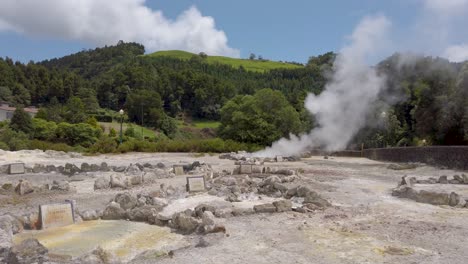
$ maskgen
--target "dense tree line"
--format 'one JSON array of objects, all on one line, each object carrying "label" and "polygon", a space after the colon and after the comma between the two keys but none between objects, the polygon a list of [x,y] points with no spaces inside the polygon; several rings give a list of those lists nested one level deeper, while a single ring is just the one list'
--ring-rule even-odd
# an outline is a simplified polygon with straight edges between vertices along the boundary
[{"label": "dense tree line", "polygon": [[[118,45],[83,51],[61,58],[36,63],[30,62],[26,64],[15,62],[9,58],[0,58],[0,100],[20,106],[36,105],[43,108],[40,113],[43,119],[57,123],[64,122],[75,124],[85,122],[85,116],[94,115],[103,109],[117,111],[124,108],[130,121],[156,128],[169,135],[176,130],[174,118],[188,115],[197,118],[223,121],[219,132],[222,137],[260,144],[268,144],[281,136],[310,130],[314,125],[312,116],[303,108],[304,100],[308,93],[318,94],[323,90],[327,80],[333,70],[333,62],[336,55],[332,52],[310,58],[304,67],[296,69],[276,69],[264,73],[254,72],[221,64],[210,64],[203,62],[207,54],[195,55],[189,60],[181,60],[176,58],[143,56],[145,50],[141,44],[119,42]],[[435,144],[468,144],[468,64],[451,63],[444,59],[396,54],[381,62],[376,67],[387,76],[388,88],[382,95],[370,117],[373,121],[357,135],[353,143],[365,143],[369,146]],[[264,141],[258,138],[263,127],[267,125],[270,132]],[[245,125],[254,132],[251,136],[241,135],[235,130],[243,130]],[[290,123],[277,122],[273,117],[286,116]],[[270,99],[279,104],[270,104],[270,108],[261,105]],[[240,122],[233,120],[232,112],[242,113],[236,116]]]}]

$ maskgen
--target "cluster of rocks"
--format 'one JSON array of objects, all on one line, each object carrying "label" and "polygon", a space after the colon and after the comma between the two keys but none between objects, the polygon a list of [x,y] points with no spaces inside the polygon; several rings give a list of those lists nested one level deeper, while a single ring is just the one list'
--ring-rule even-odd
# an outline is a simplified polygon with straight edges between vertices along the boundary
[{"label": "cluster of rocks", "polygon": [[249,153],[245,151],[237,151],[239,152],[224,153],[219,155],[220,160],[221,159],[227,159],[237,161],[245,161],[254,163],[257,162],[273,162],[292,161],[299,161],[301,158],[298,156],[292,156],[286,157],[278,156],[273,158],[267,157],[254,157]]},{"label": "cluster of rocks", "polygon": [[[24,195],[39,191],[48,191],[46,190],[59,191],[67,192],[72,189],[68,181],[56,180],[53,181],[52,184],[45,184],[41,186],[33,186],[30,182],[26,180],[20,179],[16,185],[15,186],[14,191],[19,195]],[[6,191],[12,191],[13,189],[13,184],[9,183],[6,183],[2,185],[2,189]]]},{"label": "cluster of rocks", "polygon": [[[398,187],[392,190],[392,195],[397,197],[410,199],[422,203],[426,203],[434,205],[448,205],[454,207],[468,207],[468,198],[465,198],[458,194],[454,192],[446,193],[448,192],[439,192],[427,190],[418,190],[414,189],[414,185],[418,183],[427,183],[428,180],[416,180],[416,178],[404,176],[401,181],[398,185]],[[432,182],[436,180],[429,180],[433,183],[447,184],[448,182],[446,176],[442,176],[437,182]]]},{"label": "cluster of rocks", "polygon": [[7,214],[0,216],[0,263],[16,263],[20,264],[27,263],[43,263],[48,261],[48,250],[35,239],[28,239],[17,245],[13,245],[13,235],[23,231],[23,224],[21,220],[9,214]]}]

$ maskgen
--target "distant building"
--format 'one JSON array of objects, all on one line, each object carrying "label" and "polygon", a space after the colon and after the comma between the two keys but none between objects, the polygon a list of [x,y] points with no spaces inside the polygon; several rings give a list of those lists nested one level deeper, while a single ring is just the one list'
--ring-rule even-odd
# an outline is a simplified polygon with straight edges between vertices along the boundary
[{"label": "distant building", "polygon": [[[8,103],[2,102],[0,104],[0,121],[8,120],[12,118],[13,114],[16,109],[15,107],[10,107]],[[31,117],[33,117],[37,114],[38,110],[37,108],[33,107],[27,107],[23,109],[26,110],[24,111],[31,115]]]}]

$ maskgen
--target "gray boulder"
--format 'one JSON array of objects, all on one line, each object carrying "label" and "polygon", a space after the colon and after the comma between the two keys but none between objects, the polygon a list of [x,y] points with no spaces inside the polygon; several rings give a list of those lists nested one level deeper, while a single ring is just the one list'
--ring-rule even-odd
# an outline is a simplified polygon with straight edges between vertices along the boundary
[{"label": "gray boulder", "polygon": [[48,252],[47,248],[42,245],[38,240],[33,238],[28,238],[30,239],[25,240],[21,243],[12,247],[9,255],[9,259],[7,263],[23,264],[38,263],[43,263],[48,262],[49,258],[48,257]]},{"label": "gray boulder", "polygon": [[114,172],[125,172],[126,168],[125,166],[118,166],[113,168]]},{"label": "gray boulder", "polygon": [[460,202],[461,198],[459,197],[461,196],[454,192],[451,192],[449,196],[449,205],[452,206],[457,206]]},{"label": "gray boulder", "polygon": [[85,162],[81,164],[81,171],[84,172],[90,172],[91,170],[91,166],[87,163]]},{"label": "gray boulder", "polygon": [[116,220],[125,219],[126,217],[126,211],[119,206],[121,205],[115,202],[111,202],[106,208],[103,213],[102,218],[102,219],[107,220]]},{"label": "gray boulder", "polygon": [[200,221],[183,212],[182,213],[178,213],[173,216],[172,221],[173,224],[175,228],[176,228],[182,232],[188,234],[193,232],[197,229],[200,224]]},{"label": "gray boulder", "polygon": [[241,216],[248,215],[256,213],[255,212],[253,208],[233,208],[232,213],[232,215],[237,216]]},{"label": "gray boulder", "polygon": [[19,195],[23,195],[34,192],[34,189],[32,185],[29,181],[25,180],[20,180],[16,187],[15,188],[15,192],[19,194]]},{"label": "gray boulder", "polygon": [[54,180],[52,186],[51,185],[51,190],[68,191],[70,190],[70,187],[69,182],[65,181],[58,181]]},{"label": "gray boulder", "polygon": [[40,164],[35,164],[32,169],[32,172],[35,173],[41,173],[46,172],[46,167],[44,165]]},{"label": "gray boulder", "polygon": [[46,171],[49,172],[53,172],[57,171],[57,168],[53,165],[47,165],[46,167]]},{"label": "gray boulder", "polygon": [[448,184],[448,180],[446,175],[443,175],[439,177],[439,181],[437,181],[441,184]]},{"label": "gray boulder", "polygon": [[106,162],[102,162],[100,166],[100,171],[104,171],[105,172],[109,171],[110,169],[107,163]]},{"label": "gray boulder", "polygon": [[276,208],[273,204],[267,203],[268,204],[255,205],[253,208],[256,213],[272,213],[276,212],[277,209]]},{"label": "gray boulder", "polygon": [[94,186],[94,190],[102,189],[106,189],[110,187],[110,181],[108,177],[100,177],[95,180]]},{"label": "gray boulder", "polygon": [[79,168],[74,164],[66,163],[63,169],[62,173],[66,175],[71,176],[73,175],[81,172],[80,168]]},{"label": "gray boulder", "polygon": [[460,183],[464,183],[464,180],[462,176],[458,175],[455,175],[453,176],[454,180],[458,181]]},{"label": "gray boulder", "polygon": [[6,230],[7,232],[11,232],[12,234],[16,234],[22,231],[23,229],[23,223],[17,218],[9,214],[5,214],[5,215],[0,216],[0,229]]},{"label": "gray boulder", "polygon": [[0,263],[7,263],[10,252],[10,250],[13,244],[12,243],[12,234],[11,232],[0,228]]},{"label": "gray boulder", "polygon": [[110,176],[110,184],[111,188],[127,188],[127,186],[125,180],[119,175],[114,174]]},{"label": "gray boulder", "polygon": [[278,212],[282,212],[291,211],[292,209],[292,202],[289,200],[282,200],[278,201],[273,202],[273,204],[276,208],[277,213]]},{"label": "gray boulder", "polygon": [[449,195],[445,193],[440,193],[423,190],[422,190],[420,191],[419,191],[416,197],[416,201],[418,202],[431,204],[436,205],[448,205],[449,203]]},{"label": "gray boulder", "polygon": [[139,175],[134,175],[130,177],[130,181],[131,185],[138,185],[142,184],[143,180],[143,178],[141,174]]},{"label": "gray boulder", "polygon": [[131,221],[139,221],[144,222],[149,221],[150,217],[154,217],[160,210],[159,208],[152,206],[146,205],[141,207],[137,207],[131,210],[127,213],[128,217]]},{"label": "gray boulder", "polygon": [[82,218],[84,222],[85,221],[97,220],[101,217],[100,216],[97,211],[93,210],[86,210],[79,214]]},{"label": "gray boulder", "polygon": [[119,204],[121,208],[125,210],[134,208],[137,206],[138,202],[137,198],[126,192],[127,193],[120,193],[115,196],[114,201]]}]

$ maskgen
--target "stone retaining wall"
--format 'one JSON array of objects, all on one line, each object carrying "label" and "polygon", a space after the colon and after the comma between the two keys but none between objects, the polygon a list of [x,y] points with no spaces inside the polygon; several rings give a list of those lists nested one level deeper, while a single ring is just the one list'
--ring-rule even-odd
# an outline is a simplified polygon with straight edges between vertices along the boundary
[{"label": "stone retaining wall", "polygon": [[468,146],[431,146],[429,147],[405,147],[391,148],[369,149],[365,149],[363,153],[363,157],[375,160],[395,162],[419,162],[437,166],[443,166],[452,169],[468,170]]}]

